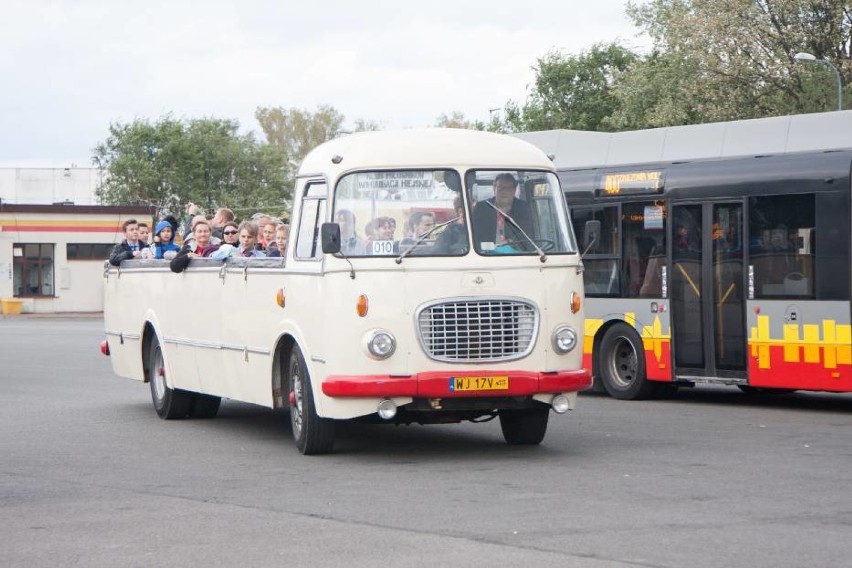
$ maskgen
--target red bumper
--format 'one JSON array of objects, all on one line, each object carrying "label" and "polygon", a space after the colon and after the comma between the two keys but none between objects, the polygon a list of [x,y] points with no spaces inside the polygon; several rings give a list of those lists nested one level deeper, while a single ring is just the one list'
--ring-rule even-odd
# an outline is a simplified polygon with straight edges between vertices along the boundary
[{"label": "red bumper", "polygon": [[[521,371],[430,371],[407,376],[371,375],[350,376],[346,375],[331,375],[322,384],[323,393],[332,397],[394,397],[445,398],[524,396],[542,393],[563,393],[583,390],[591,387],[592,381],[590,370],[583,369],[575,371],[564,371],[548,373]],[[508,389],[454,392],[451,387],[454,377],[509,377]]]}]

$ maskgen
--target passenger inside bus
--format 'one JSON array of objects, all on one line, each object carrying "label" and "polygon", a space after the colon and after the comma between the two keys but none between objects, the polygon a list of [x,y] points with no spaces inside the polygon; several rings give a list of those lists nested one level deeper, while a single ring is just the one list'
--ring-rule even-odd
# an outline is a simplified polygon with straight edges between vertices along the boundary
[{"label": "passenger inside bus", "polygon": [[532,215],[529,205],[516,197],[518,182],[514,175],[505,172],[496,176],[493,187],[494,191],[493,197],[477,204],[474,208],[472,216],[474,237],[480,251],[494,250],[497,246],[516,243],[520,245],[522,250],[526,250],[525,244],[527,240],[520,231],[507,220],[507,215],[511,217],[526,234],[533,238],[533,228]]}]

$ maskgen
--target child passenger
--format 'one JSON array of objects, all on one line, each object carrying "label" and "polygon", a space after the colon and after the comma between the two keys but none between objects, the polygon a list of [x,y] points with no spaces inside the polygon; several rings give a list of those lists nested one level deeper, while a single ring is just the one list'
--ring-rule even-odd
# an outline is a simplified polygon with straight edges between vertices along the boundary
[{"label": "child passenger", "polygon": [[268,247],[267,252],[267,256],[272,257],[283,257],[286,253],[286,247],[289,234],[289,224],[280,224],[276,227],[275,236],[275,246]]},{"label": "child passenger", "polygon": [[[174,235],[172,225],[166,220],[161,220],[156,224],[155,228],[152,248],[154,253],[153,257],[157,259],[171,258],[180,250],[180,246],[174,242]],[[171,255],[166,253],[172,252]]]}]

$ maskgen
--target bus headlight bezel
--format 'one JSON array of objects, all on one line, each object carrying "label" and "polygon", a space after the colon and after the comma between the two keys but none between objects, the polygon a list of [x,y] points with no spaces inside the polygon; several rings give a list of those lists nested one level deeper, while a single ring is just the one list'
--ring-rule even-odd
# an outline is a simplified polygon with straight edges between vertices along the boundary
[{"label": "bus headlight bezel", "polygon": [[394,354],[396,347],[396,340],[392,333],[383,329],[375,329],[368,332],[365,338],[365,344],[367,351],[371,357],[377,360],[383,360],[389,358]]},{"label": "bus headlight bezel", "polygon": [[561,325],[556,328],[552,335],[552,345],[555,352],[561,354],[566,354],[573,350],[577,346],[578,339],[576,331],[570,325]]}]

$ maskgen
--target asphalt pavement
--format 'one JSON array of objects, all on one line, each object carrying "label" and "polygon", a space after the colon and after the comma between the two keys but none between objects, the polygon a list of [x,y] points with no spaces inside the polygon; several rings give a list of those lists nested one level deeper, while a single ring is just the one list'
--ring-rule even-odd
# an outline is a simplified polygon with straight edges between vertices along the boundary
[{"label": "asphalt pavement", "polygon": [[398,427],[356,424],[342,426],[335,454],[310,457],[300,455],[291,441],[288,413],[225,400],[216,419],[163,421],[154,414],[147,384],[116,377],[98,349],[104,328],[97,317],[1,317],[0,321],[0,566],[356,566],[431,566],[748,567],[848,566],[852,553],[852,395],[813,393],[750,397],[733,388],[707,387],[681,392],[669,400],[624,402],[584,393],[575,411],[551,418],[548,436],[539,447],[509,447],[503,441],[498,423]]}]

